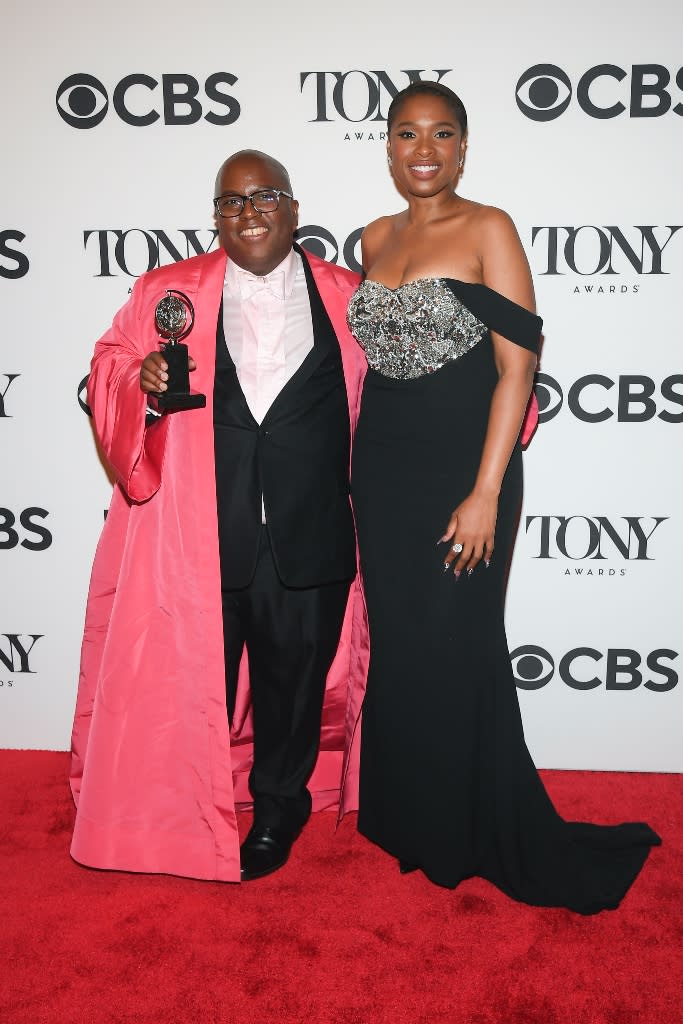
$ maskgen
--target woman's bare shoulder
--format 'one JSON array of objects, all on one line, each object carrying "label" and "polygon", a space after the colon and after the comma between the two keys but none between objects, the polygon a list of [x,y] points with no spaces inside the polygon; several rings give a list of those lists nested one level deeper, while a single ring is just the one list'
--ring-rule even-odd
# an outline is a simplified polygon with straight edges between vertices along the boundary
[{"label": "woman's bare shoulder", "polygon": [[490,206],[482,206],[477,214],[476,234],[482,272],[483,283],[527,309],[533,312],[535,305],[532,281],[528,263],[518,232],[510,215],[502,209]]},{"label": "woman's bare shoulder", "polygon": [[485,245],[519,245],[519,238],[515,224],[510,214],[496,206],[485,206],[477,203],[477,209],[471,214],[479,237]]},{"label": "woman's bare shoulder", "polygon": [[362,237],[365,242],[372,244],[381,243],[381,241],[389,235],[394,228],[396,219],[396,215],[386,215],[378,218],[367,224],[363,230]]},{"label": "woman's bare shoulder", "polygon": [[383,248],[395,227],[396,215],[390,215],[378,218],[367,225],[363,230],[361,238],[361,246],[363,257],[363,266],[367,269],[374,261],[377,255]]},{"label": "woman's bare shoulder", "polygon": [[490,238],[502,238],[518,235],[514,223],[510,215],[505,211],[496,207],[473,202],[472,206],[471,215],[478,229],[484,231]]},{"label": "woman's bare shoulder", "polygon": [[519,254],[522,250],[521,242],[513,220],[507,212],[497,207],[472,202],[467,209],[467,232],[483,265],[503,254]]}]

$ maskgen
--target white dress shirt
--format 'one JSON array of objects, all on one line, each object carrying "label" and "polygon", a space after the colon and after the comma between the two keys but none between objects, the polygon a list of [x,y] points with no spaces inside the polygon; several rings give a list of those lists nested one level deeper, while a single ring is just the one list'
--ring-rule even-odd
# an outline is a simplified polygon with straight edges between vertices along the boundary
[{"label": "white dress shirt", "polygon": [[267,275],[259,278],[228,260],[225,277],[223,315],[226,344],[236,368],[238,380],[254,418],[260,424],[277,396],[313,348],[313,330],[307,286],[301,257],[292,249],[283,262]]}]

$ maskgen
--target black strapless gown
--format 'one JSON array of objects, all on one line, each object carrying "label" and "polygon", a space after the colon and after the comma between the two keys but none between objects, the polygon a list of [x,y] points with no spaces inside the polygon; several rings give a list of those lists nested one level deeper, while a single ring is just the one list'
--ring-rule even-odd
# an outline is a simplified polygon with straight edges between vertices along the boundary
[{"label": "black strapless gown", "polygon": [[362,725],[359,831],[399,859],[417,866],[434,882],[451,888],[470,876],[483,876],[513,898],[533,905],[566,907],[586,915],[617,906],[659,838],[645,823],[606,826],[564,821],[555,810],[532,763],[525,742],[503,620],[504,586],[521,498],[523,457],[517,444],[510,460],[500,496],[494,555],[488,569],[481,564],[470,577],[442,573],[445,545],[436,546],[453,509],[472,490],[481,457],[491,398],[497,379],[489,328],[532,351],[537,347],[541,320],[483,285],[428,278],[393,289],[365,280],[350,302],[348,320],[369,360],[353,454],[352,487],[370,627],[371,661]]}]

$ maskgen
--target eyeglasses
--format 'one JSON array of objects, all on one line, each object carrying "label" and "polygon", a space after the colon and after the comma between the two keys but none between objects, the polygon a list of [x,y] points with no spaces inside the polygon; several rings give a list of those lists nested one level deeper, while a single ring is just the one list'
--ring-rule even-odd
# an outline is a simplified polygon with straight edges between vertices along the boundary
[{"label": "eyeglasses", "polygon": [[236,217],[241,214],[247,201],[251,202],[254,211],[261,213],[274,213],[278,208],[281,194],[292,200],[292,195],[282,189],[260,189],[249,195],[229,194],[217,197],[213,200],[216,213],[221,217],[228,218]]}]

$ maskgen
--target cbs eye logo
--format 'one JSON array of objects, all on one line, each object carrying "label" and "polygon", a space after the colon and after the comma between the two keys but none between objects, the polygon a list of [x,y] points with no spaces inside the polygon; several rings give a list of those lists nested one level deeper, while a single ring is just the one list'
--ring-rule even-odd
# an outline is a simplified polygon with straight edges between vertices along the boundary
[{"label": "cbs eye logo", "polygon": [[548,652],[542,648],[534,645],[527,645],[518,648],[510,654],[516,684],[519,689],[534,690],[544,687],[553,677],[555,670],[554,661]]},{"label": "cbs eye logo", "polygon": [[341,245],[332,233],[324,226],[312,224],[298,228],[295,236],[300,245],[309,252],[336,265],[341,254],[344,262],[349,269],[358,273],[362,271],[359,248],[360,238],[364,227],[358,228],[351,232]]},{"label": "cbs eye logo", "polygon": [[[583,112],[589,116],[601,120],[614,118],[626,112],[633,118],[660,117],[672,109],[673,113],[683,117],[683,103],[679,102],[672,107],[673,99],[669,88],[673,76],[669,69],[659,64],[637,64],[627,70],[616,65],[605,63],[590,68],[581,75],[576,86],[576,101]],[[573,92],[572,84],[567,74],[555,64],[536,64],[524,72],[517,82],[515,96],[518,108],[529,119],[539,122],[552,121],[564,113],[572,100]],[[676,72],[674,84],[683,91],[683,67]]]},{"label": "cbs eye logo", "polygon": [[63,120],[72,127],[80,129],[88,129],[97,126],[106,116],[109,105],[108,96],[101,82],[93,76],[84,73],[71,75],[62,82],[57,92],[56,99],[57,108]]},{"label": "cbs eye logo", "polygon": [[543,423],[554,418],[560,411],[564,402],[564,395],[560,384],[553,378],[539,371],[536,375],[534,389],[537,400],[539,412],[539,422]]},{"label": "cbs eye logo", "polygon": [[529,69],[522,75],[517,83],[515,96],[518,107],[528,118],[541,122],[550,121],[560,116],[568,108],[572,95],[572,86],[570,80],[563,70],[552,64],[539,64]]}]

